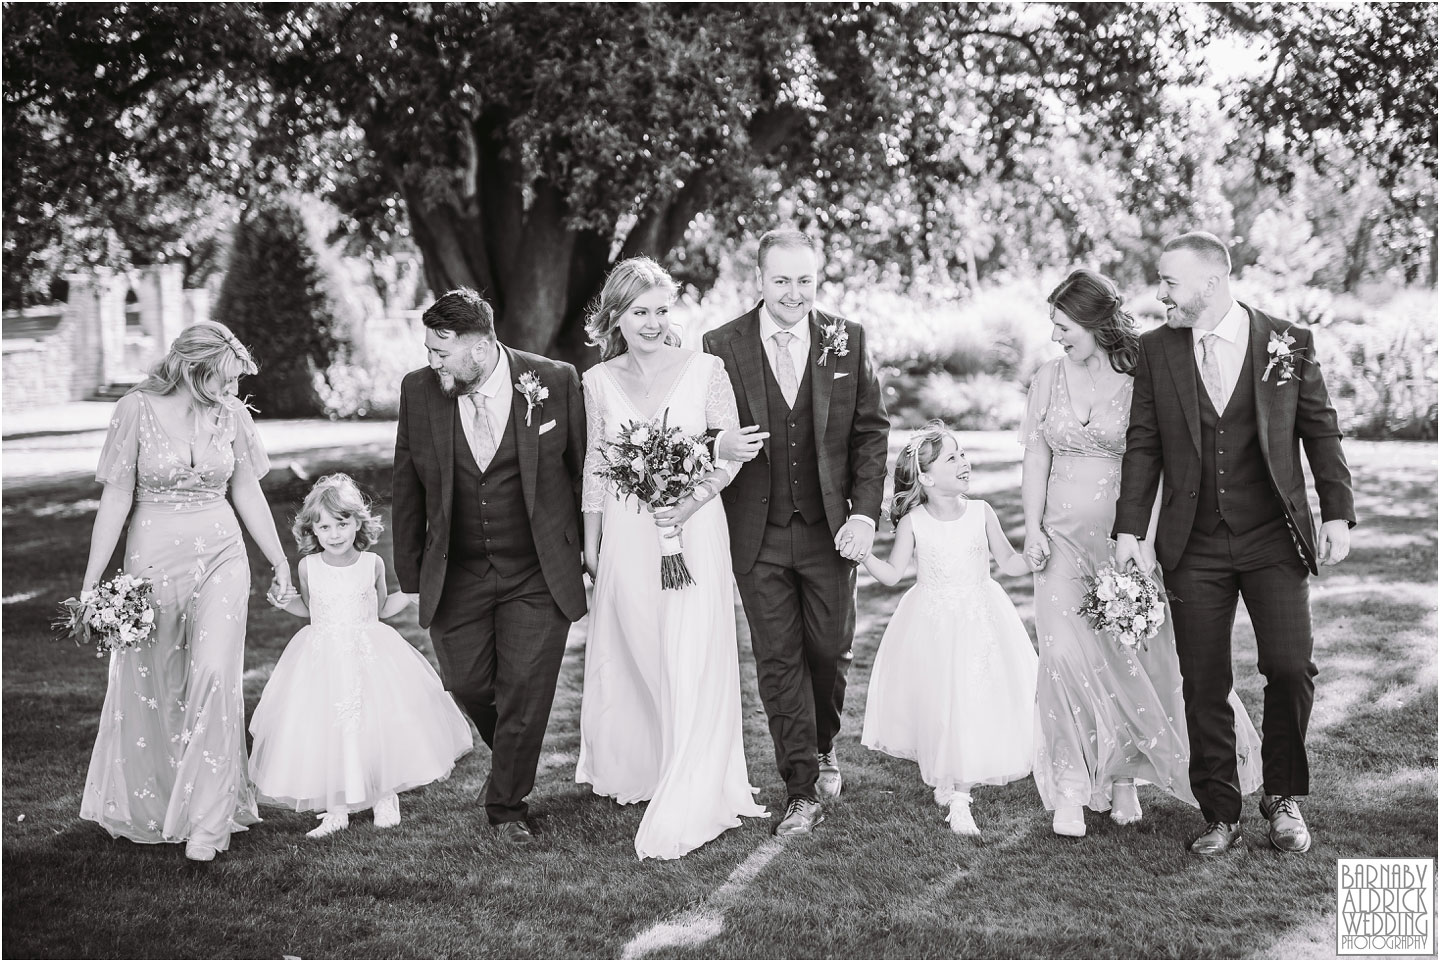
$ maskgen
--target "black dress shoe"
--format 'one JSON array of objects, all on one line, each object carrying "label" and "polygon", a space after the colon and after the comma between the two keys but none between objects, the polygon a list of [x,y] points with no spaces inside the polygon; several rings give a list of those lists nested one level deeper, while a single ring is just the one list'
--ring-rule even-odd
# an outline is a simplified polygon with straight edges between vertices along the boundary
[{"label": "black dress shoe", "polygon": [[1229,823],[1217,821],[1212,821],[1207,824],[1205,831],[1189,842],[1188,849],[1194,854],[1208,856],[1220,855],[1233,849],[1244,848],[1244,842],[1239,823]]},{"label": "black dress shoe", "polygon": [[526,847],[532,845],[536,839],[524,821],[509,821],[500,823],[496,827],[499,838],[502,842],[514,847]]},{"label": "black dress shoe", "polygon": [[1260,801],[1260,812],[1269,822],[1268,838],[1272,847],[1281,852],[1296,854],[1307,852],[1310,847],[1312,839],[1298,806],[1296,799],[1292,796],[1267,796]]}]

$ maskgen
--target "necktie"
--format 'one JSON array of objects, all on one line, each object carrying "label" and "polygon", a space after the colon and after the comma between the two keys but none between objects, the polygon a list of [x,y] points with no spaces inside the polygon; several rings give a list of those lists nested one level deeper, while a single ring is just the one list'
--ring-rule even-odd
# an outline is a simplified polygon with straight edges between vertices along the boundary
[{"label": "necktie", "polygon": [[478,466],[483,472],[487,469],[498,447],[490,417],[484,405],[484,397],[477,392],[466,395],[471,410],[473,430],[474,452]]},{"label": "necktie", "polygon": [[1200,367],[1203,384],[1217,412],[1222,414],[1225,406],[1223,388],[1215,343],[1217,335],[1211,332],[1202,335],[1200,342],[1202,354]]},{"label": "necktie", "polygon": [[775,366],[777,380],[788,407],[793,408],[798,394],[798,380],[793,361],[789,348],[790,343],[796,338],[791,332],[781,331],[772,336],[776,347]]}]

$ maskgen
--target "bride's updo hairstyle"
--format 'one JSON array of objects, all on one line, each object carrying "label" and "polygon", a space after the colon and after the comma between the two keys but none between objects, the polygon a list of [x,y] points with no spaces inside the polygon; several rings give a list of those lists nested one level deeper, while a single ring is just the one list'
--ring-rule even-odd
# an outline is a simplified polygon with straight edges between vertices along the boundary
[{"label": "bride's updo hairstyle", "polygon": [[654,260],[643,255],[623,260],[612,269],[597,300],[586,319],[585,329],[591,345],[600,348],[602,362],[625,353],[628,349],[619,325],[619,319],[637,298],[658,287],[664,288],[673,299],[679,287],[668,273]]},{"label": "bride's updo hairstyle", "polygon": [[929,422],[913,435],[901,451],[894,469],[893,480],[894,493],[889,514],[892,526],[896,526],[905,515],[928,500],[925,487],[920,481],[920,475],[936,461],[942,452],[944,440],[952,436],[943,423],[937,419]]},{"label": "bride's updo hairstyle", "polygon": [[1055,310],[1062,311],[1068,318],[1092,334],[1115,371],[1133,376],[1139,357],[1139,338],[1134,319],[1124,308],[1122,299],[1115,286],[1109,279],[1094,271],[1081,268],[1075,270],[1051,292],[1047,300],[1051,307],[1052,322]]},{"label": "bride's updo hairstyle", "polygon": [[321,549],[313,530],[322,510],[337,520],[354,519],[357,524],[354,544],[357,549],[364,550],[378,541],[383,530],[383,523],[375,514],[352,478],[343,472],[321,477],[308,494],[292,525],[292,532],[302,555],[318,553]]},{"label": "bride's updo hairstyle", "polygon": [[222,405],[225,385],[233,378],[258,373],[258,368],[251,354],[224,324],[208,321],[191,325],[183,329],[171,344],[166,354],[150,371],[148,377],[131,390],[167,396],[183,386],[200,407],[213,408]]}]

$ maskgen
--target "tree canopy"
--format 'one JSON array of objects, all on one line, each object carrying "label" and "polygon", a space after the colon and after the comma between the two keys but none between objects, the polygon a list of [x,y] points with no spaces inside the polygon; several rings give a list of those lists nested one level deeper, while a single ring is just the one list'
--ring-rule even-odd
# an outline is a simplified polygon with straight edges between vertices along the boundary
[{"label": "tree canopy", "polygon": [[[973,273],[1026,238],[1016,225],[1038,217],[1067,237],[1067,257],[1086,253],[1107,217],[1173,215],[1201,196],[1208,157],[1239,157],[1280,189],[1297,156],[1322,164],[1340,148],[1368,163],[1383,186],[1435,168],[1435,88],[1435,14],[1428,5],[1090,4],[242,4],[6,4],[4,99],[5,300],[33,296],[38,279],[81,257],[190,258],[216,225],[271,190],[307,189],[337,204],[355,235],[381,240],[402,231],[419,247],[432,291],[470,284],[494,301],[502,337],[519,347],[578,357],[583,313],[615,259],[640,252],[667,258],[703,281],[706,267],[681,258],[698,222],[731,239],[791,217],[828,238],[843,264],[882,256],[907,275],[925,268]],[[1205,46],[1222,39],[1250,45],[1274,66],[1225,86],[1222,105],[1244,133],[1223,145],[1200,142],[1172,93],[1205,84]]]}]

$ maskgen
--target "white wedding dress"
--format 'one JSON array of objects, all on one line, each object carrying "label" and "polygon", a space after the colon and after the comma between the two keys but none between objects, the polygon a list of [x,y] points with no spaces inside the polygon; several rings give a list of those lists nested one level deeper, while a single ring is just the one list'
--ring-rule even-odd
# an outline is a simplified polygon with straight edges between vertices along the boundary
[{"label": "white wedding dress", "polygon": [[[602,538],[586,648],[580,749],[576,780],[623,804],[650,800],[634,843],[639,858],[678,858],[740,824],[740,816],[760,817],[768,814],[755,802],[744,759],[738,661],[728,529],[719,497],[713,497],[683,525],[683,555],[695,584],[680,590],[661,589],[659,537],[651,514],[633,499],[619,500],[599,476],[602,446],[629,422],[645,420],[602,363],[583,375],[589,440],[583,486],[583,511],[603,513]],[[736,429],[739,425],[733,390],[721,360],[698,352],[687,359],[654,419],[668,411],[668,424],[698,436],[709,428]]]}]

